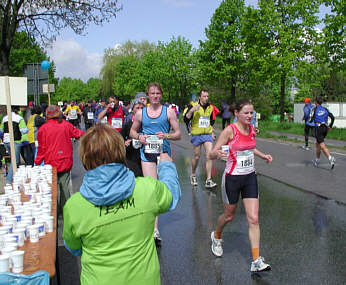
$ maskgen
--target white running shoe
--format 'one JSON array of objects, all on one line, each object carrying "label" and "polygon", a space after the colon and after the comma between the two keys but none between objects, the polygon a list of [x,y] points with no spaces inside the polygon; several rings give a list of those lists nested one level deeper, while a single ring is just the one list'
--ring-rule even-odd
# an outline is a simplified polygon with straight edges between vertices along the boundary
[{"label": "white running shoe", "polygon": [[251,272],[256,272],[267,271],[271,270],[271,266],[270,265],[265,263],[264,260],[264,258],[260,256],[256,260],[252,261],[251,266]]},{"label": "white running shoe", "polygon": [[330,161],[329,159],[330,166],[331,164],[331,169],[333,169],[335,165],[335,157],[331,156]]},{"label": "white running shoe", "polygon": [[195,175],[191,175],[190,178],[190,182],[192,186],[197,186],[198,184],[197,179]]},{"label": "white running shoe", "polygon": [[310,150],[309,146],[302,146],[302,149],[306,150]]},{"label": "white running shoe", "polygon": [[318,167],[319,161],[320,160],[314,159],[312,161],[314,167]]},{"label": "white running shoe", "polygon": [[205,183],[205,187],[208,188],[212,188],[217,186],[217,184],[216,183],[211,180],[213,179],[207,179]]},{"label": "white running shoe", "polygon": [[211,248],[212,252],[215,256],[220,257],[223,255],[223,251],[222,244],[223,240],[221,239],[216,239],[214,235],[215,231],[214,230],[211,234],[211,239],[212,243]]}]

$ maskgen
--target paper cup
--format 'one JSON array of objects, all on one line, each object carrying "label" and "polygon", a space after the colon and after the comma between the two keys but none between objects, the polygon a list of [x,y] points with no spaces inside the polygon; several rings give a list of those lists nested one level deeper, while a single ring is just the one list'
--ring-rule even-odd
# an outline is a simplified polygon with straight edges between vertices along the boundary
[{"label": "paper cup", "polygon": [[1,252],[4,256],[5,255],[9,256],[9,268],[12,268],[11,256],[12,252],[16,251],[18,249],[15,247],[6,247],[2,249]]},{"label": "paper cup", "polygon": [[44,216],[43,219],[46,223],[46,231],[49,232],[53,232],[54,222],[54,217],[52,216]]},{"label": "paper cup", "polygon": [[0,255],[0,273],[9,272],[10,270],[9,265],[10,267],[10,257],[7,255]]},{"label": "paper cup", "polygon": [[29,238],[31,243],[35,243],[39,241],[39,225],[35,225],[37,224],[33,225],[32,225],[27,228],[29,232]]},{"label": "paper cup", "polygon": [[25,236],[24,231],[25,233],[25,229],[23,228],[17,228],[13,230],[13,234],[17,237],[17,242],[19,247],[23,246],[24,244]]},{"label": "paper cup", "polygon": [[222,145],[221,148],[223,152],[228,153],[229,151],[229,146],[227,145]]},{"label": "paper cup", "polygon": [[12,252],[10,258],[12,262],[12,272],[15,273],[19,273],[23,271],[24,263],[24,251],[21,251],[20,250]]}]

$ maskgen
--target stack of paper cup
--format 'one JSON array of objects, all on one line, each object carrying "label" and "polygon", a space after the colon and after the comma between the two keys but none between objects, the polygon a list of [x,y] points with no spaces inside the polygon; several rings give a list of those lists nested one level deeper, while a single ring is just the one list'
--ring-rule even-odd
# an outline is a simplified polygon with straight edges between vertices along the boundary
[{"label": "stack of paper cup", "polygon": [[15,273],[19,273],[23,271],[24,267],[24,251],[21,251],[20,250],[12,252],[10,258],[12,262],[12,272]]},{"label": "stack of paper cup", "polygon": [[2,254],[4,255],[0,255],[0,273],[9,272],[10,270],[10,257],[7,255],[6,255]]}]

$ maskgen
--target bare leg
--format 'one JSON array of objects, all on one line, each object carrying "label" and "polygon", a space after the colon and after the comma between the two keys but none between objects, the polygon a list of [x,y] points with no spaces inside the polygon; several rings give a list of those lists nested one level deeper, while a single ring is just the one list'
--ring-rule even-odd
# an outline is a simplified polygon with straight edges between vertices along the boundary
[{"label": "bare leg", "polygon": [[317,141],[315,144],[316,148],[316,158],[319,159],[320,159],[321,151],[321,147],[319,143],[318,145]]},{"label": "bare leg", "polygon": [[204,146],[206,153],[206,179],[211,179],[212,162],[213,161],[208,158],[209,156],[209,154],[212,150],[212,143],[210,142],[206,142],[205,141]]},{"label": "bare leg", "polygon": [[227,223],[233,220],[236,211],[237,205],[238,204],[232,204],[232,205],[224,203],[224,213],[219,216],[217,220],[216,232],[220,232],[220,234],[223,230],[223,229]]},{"label": "bare leg", "polygon": [[320,143],[320,148],[327,158],[331,157],[330,156],[330,153],[324,142]]},{"label": "bare leg", "polygon": [[243,202],[246,213],[249,226],[249,237],[251,248],[259,248],[260,242],[260,229],[258,221],[259,203],[259,199],[255,198],[245,198],[247,199],[243,199]]},{"label": "bare leg", "polygon": [[200,157],[201,149],[201,145],[197,146],[194,146],[194,157],[192,159],[192,175],[195,175],[196,174],[196,170]]}]

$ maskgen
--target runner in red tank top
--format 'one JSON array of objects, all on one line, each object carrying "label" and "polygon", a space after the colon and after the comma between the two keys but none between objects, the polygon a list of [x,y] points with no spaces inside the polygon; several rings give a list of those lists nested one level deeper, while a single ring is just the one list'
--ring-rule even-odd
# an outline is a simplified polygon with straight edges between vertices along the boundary
[{"label": "runner in red tank top", "polygon": [[246,99],[240,99],[235,106],[234,115],[238,118],[237,122],[228,126],[223,130],[210,155],[210,159],[220,159],[227,160],[225,171],[222,181],[222,196],[224,207],[224,213],[218,217],[216,230],[211,233],[212,247],[213,254],[221,257],[223,253],[221,236],[224,226],[233,219],[237,206],[240,194],[242,195],[243,202],[249,226],[249,237],[253,259],[250,270],[254,272],[270,270],[270,265],[265,263],[263,258],[259,256],[260,234],[260,230],[258,221],[259,201],[257,179],[254,166],[254,154],[270,163],[273,157],[269,154],[265,154],[256,149],[255,132],[251,124],[253,113],[253,106],[250,100]]}]

